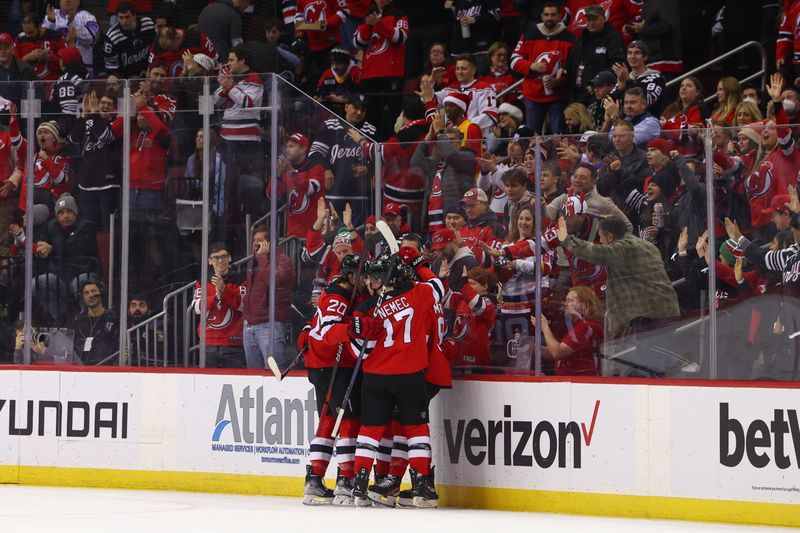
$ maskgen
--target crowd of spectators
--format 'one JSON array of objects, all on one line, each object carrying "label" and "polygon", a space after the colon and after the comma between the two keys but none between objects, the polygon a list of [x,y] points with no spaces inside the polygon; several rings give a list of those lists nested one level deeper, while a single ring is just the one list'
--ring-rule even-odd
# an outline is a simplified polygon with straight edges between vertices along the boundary
[{"label": "crowd of spectators", "polygon": [[[119,228],[123,160],[130,166],[131,259],[127,267],[131,292],[128,325],[141,323],[167,291],[196,279],[201,261],[209,261],[208,295],[195,294],[194,312],[208,315],[207,364],[260,367],[271,344],[282,358],[314,309],[318,291],[337,274],[342,257],[374,248],[376,177],[382,184],[380,214],[399,236],[420,248],[453,292],[447,308],[450,335],[463,341],[457,364],[468,367],[514,367],[540,325],[547,372],[597,374],[609,340],[633,339],[642,357],[620,358],[627,373],[658,376],[689,368],[703,340],[710,267],[714,265],[719,331],[735,339],[718,344],[729,377],[798,378],[796,283],[800,275],[796,190],[800,160],[795,142],[799,136],[800,2],[700,1],[689,6],[674,0],[440,0],[430,3],[407,0],[139,0],[103,2],[102,9],[87,0],[12,0],[0,16],[0,245],[3,319],[14,342],[26,282],[33,283],[35,325],[74,328],[75,353],[90,364],[112,360],[119,344],[98,339],[94,327],[118,336],[117,316],[96,301],[116,271],[109,272],[109,233]],[[667,85],[686,70],[752,38],[768,48],[770,79],[765,86],[736,81],[749,73],[746,61],[729,60],[710,71]],[[197,203],[206,166],[210,177],[212,230],[210,256],[201,259],[197,227],[182,223],[180,199]],[[277,272],[270,272],[268,229],[245,230],[245,224],[266,215],[271,206],[281,207]],[[30,140],[22,103],[33,80],[42,112]],[[674,342],[682,323],[700,318],[686,350],[653,348]],[[270,125],[271,72],[280,74],[278,131]],[[24,249],[31,241],[34,255],[33,280],[24,279]],[[33,191],[26,190],[28,143],[34,143]],[[25,233],[27,197],[33,195],[33,236]],[[126,121],[130,129],[130,154],[122,156]],[[278,137],[280,157],[270,160],[270,142]],[[711,131],[712,161],[706,161],[706,131]],[[536,299],[542,300],[543,317],[533,317]],[[713,190],[714,220],[705,214]],[[722,246],[708,250],[709,231]],[[120,112],[123,104],[134,110],[127,122]],[[204,112],[211,113],[211,129],[203,129]],[[535,256],[541,256],[541,278],[537,282]],[[233,261],[253,255],[240,269]],[[536,168],[537,137],[542,165]],[[277,310],[270,325],[269,303]]]}]

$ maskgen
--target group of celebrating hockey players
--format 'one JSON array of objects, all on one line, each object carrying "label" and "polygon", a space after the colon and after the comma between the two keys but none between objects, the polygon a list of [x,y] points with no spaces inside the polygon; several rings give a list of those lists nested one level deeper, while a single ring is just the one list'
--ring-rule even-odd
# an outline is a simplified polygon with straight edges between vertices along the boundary
[{"label": "group of celebrating hockey players", "polygon": [[[368,261],[367,252],[342,258],[339,276],[332,280],[319,298],[315,315],[298,339],[298,346],[304,354],[309,380],[315,387],[319,416],[319,425],[310,446],[310,458],[304,488],[304,503],[365,506],[435,507],[438,501],[431,464],[431,446],[429,426],[429,402],[439,389],[450,386],[450,366],[453,350],[452,341],[445,341],[445,323],[442,307],[448,288],[428,267],[413,239],[405,239],[396,254],[384,253]],[[324,478],[335,447],[338,469],[335,489],[326,488]],[[401,492],[399,484],[409,466],[413,488]],[[369,483],[375,460],[373,485]],[[335,422],[341,408],[341,425]]]}]

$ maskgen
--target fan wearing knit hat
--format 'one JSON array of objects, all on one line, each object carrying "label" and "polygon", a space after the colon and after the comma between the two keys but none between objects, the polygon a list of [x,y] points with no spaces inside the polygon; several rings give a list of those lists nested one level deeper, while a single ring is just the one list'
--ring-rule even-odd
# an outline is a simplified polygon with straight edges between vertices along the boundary
[{"label": "fan wearing knit hat", "polygon": [[761,122],[754,122],[740,128],[737,135],[739,146],[739,154],[746,167],[744,175],[748,175],[752,169],[752,165],[757,161],[761,160],[763,150],[762,141],[762,133],[765,125]]},{"label": "fan wearing knit hat", "polygon": [[[72,184],[72,174],[67,160],[58,154],[63,141],[58,123],[54,121],[47,121],[40,124],[36,131],[36,142],[39,149],[35,157],[34,170],[34,203],[44,204],[52,208],[55,198],[68,191]],[[27,207],[27,180],[24,173],[21,177],[21,192],[18,206],[20,210],[25,211]]]}]

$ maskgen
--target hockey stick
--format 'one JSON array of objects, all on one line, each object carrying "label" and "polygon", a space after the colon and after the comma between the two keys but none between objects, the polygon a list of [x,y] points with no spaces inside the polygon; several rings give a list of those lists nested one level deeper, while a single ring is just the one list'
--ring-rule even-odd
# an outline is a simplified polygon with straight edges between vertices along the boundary
[{"label": "hockey stick", "polygon": [[267,365],[276,378],[280,381],[285,378],[292,369],[297,365],[308,349],[308,345],[306,345],[290,363],[284,371],[281,371],[274,356],[270,355],[267,359]]},{"label": "hockey stick", "polygon": [[[387,241],[391,254],[390,267],[384,277],[378,299],[374,308],[372,316],[375,317],[378,309],[382,304],[386,294],[386,286],[398,259],[399,248],[396,239],[387,224],[382,220],[377,222],[376,227],[381,234]],[[357,376],[364,358],[366,348],[368,344],[368,340],[364,339],[347,388],[341,405],[338,410],[335,423],[332,432],[334,438],[338,436],[338,432]]]},{"label": "hockey stick", "polygon": [[[340,343],[338,347],[335,361],[330,377],[326,394],[322,408],[320,410],[320,420],[326,413],[331,397],[336,375],[337,373],[344,347],[344,343]],[[362,271],[366,255],[366,250],[362,250],[354,285],[351,294],[348,310],[351,310],[355,299],[362,275]]]}]

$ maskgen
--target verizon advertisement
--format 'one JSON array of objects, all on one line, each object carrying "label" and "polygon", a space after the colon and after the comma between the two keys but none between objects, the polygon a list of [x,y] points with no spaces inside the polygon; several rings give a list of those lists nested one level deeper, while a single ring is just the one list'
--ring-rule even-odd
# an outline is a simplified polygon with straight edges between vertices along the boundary
[{"label": "verizon advertisement", "polygon": [[445,484],[519,489],[628,492],[635,489],[635,387],[578,385],[567,383],[537,383],[457,382],[453,390],[442,392],[432,408],[432,429],[438,480]]},{"label": "verizon advertisement", "polygon": [[673,495],[734,500],[800,504],[800,422],[797,417],[800,406],[800,390],[782,389],[733,389],[675,388],[670,390],[672,449],[671,462]]}]

